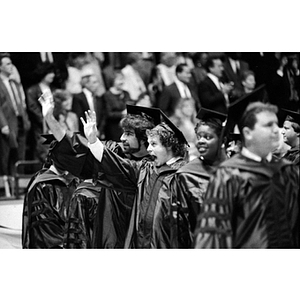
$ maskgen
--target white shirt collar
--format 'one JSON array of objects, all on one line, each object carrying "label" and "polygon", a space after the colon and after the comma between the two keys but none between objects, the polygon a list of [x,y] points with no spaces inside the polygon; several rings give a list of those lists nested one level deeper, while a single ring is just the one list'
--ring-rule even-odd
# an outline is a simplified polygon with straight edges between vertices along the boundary
[{"label": "white shirt collar", "polygon": [[207,75],[213,82],[220,91],[221,89],[221,87],[220,82],[218,77],[211,73],[207,73]]},{"label": "white shirt collar", "polygon": [[[246,157],[258,162],[261,162],[262,160],[262,158],[256,154],[247,149],[248,148],[243,147],[241,151],[241,154]],[[266,159],[269,163],[272,159],[272,153],[270,153],[266,156]]]},{"label": "white shirt collar", "polygon": [[180,159],[180,157],[173,157],[165,163],[169,166],[171,165]]},{"label": "white shirt collar", "polygon": [[176,77],[176,79],[174,81],[179,91],[181,98],[191,98],[191,94],[189,89],[187,85],[186,84],[182,82]]}]

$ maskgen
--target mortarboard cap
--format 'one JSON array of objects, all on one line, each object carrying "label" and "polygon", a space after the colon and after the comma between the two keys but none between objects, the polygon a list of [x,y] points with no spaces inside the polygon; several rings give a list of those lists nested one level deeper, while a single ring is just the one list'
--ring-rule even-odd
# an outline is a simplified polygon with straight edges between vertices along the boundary
[{"label": "mortarboard cap", "polygon": [[161,110],[160,111],[163,121],[164,122],[169,126],[174,133],[175,135],[178,139],[181,142],[188,145],[189,147],[189,145],[185,137],[181,131]]},{"label": "mortarboard cap", "polygon": [[202,106],[197,115],[197,118],[201,120],[213,119],[217,119],[221,121],[222,124],[227,118],[227,114],[222,113],[217,111],[208,109],[203,107]]},{"label": "mortarboard cap", "polygon": [[287,116],[289,116],[294,120],[291,120],[291,121],[300,125],[300,113],[298,112],[292,111],[287,109],[281,108],[278,113],[279,122],[279,126],[282,127],[285,120]]},{"label": "mortarboard cap", "polygon": [[161,110],[157,108],[152,108],[141,106],[127,105],[127,114],[139,115],[143,116],[150,117],[155,126],[161,123]]},{"label": "mortarboard cap", "polygon": [[47,145],[52,143],[50,142],[56,141],[56,140],[53,134],[41,134],[41,138],[42,137],[46,140],[41,144]]}]

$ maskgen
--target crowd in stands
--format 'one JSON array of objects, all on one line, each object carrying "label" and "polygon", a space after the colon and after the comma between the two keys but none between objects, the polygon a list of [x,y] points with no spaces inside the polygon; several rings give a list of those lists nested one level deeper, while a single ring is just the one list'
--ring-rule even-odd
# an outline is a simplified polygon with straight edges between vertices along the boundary
[{"label": "crowd in stands", "polygon": [[[42,134],[49,134],[49,129],[44,119],[39,98],[44,92],[51,92],[55,102],[54,116],[68,132],[79,132],[83,135],[83,126],[80,118],[85,118],[85,111],[95,111],[99,139],[119,141],[122,132],[120,121],[126,114],[126,104],[159,108],[181,129],[189,143],[191,157],[197,156],[196,141],[193,132],[196,123],[195,118],[198,111],[202,107],[227,113],[229,106],[243,96],[262,86],[264,91],[264,101],[299,113],[300,78],[299,69],[299,53],[223,52],[192,52],[188,53],[168,52],[66,52],[13,52],[0,54],[0,145],[1,157],[0,174],[6,181],[14,172],[14,165],[17,160],[38,160],[44,163],[49,147],[43,144]],[[281,156],[290,148],[283,143],[278,152]]]}]

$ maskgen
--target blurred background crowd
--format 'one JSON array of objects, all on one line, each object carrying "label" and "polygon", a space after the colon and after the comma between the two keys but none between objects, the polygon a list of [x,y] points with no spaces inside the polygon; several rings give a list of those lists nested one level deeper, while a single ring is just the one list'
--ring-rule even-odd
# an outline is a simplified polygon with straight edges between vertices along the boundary
[{"label": "blurred background crowd", "polygon": [[0,176],[9,176],[13,174],[15,162],[19,160],[37,160],[44,163],[48,150],[40,134],[50,133],[43,119],[41,106],[38,100],[42,93],[48,91],[52,93],[55,103],[54,116],[64,128],[71,132],[84,132],[80,119],[88,109],[96,111],[99,138],[103,140],[113,140],[118,141],[122,133],[119,122],[126,114],[126,104],[161,108],[183,132],[191,146],[190,156],[197,156],[197,151],[193,146],[195,119],[200,106],[226,112],[230,104],[245,94],[250,93],[258,87],[264,85],[265,101],[295,111],[299,111],[300,78],[299,69],[299,53],[261,52],[109,52],[12,52],[10,53],[0,53],[0,149],[1,153]]}]

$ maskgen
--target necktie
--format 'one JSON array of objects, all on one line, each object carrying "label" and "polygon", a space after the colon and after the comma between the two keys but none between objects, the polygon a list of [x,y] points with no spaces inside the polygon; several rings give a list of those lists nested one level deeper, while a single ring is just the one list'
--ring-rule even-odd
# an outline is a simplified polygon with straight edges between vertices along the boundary
[{"label": "necktie", "polygon": [[18,117],[20,115],[19,104],[20,106],[20,101],[17,89],[14,82],[11,80],[9,80],[10,88],[11,86],[12,96],[13,96],[11,100],[12,100],[12,104],[14,108],[15,112],[15,113]]}]

